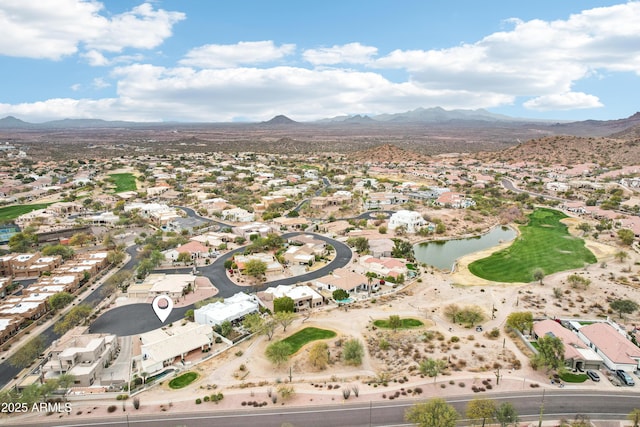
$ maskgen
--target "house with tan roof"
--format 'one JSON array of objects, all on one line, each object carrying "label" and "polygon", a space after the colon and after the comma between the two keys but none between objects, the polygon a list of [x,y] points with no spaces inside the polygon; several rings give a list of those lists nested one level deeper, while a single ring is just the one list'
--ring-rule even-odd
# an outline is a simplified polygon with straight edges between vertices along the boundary
[{"label": "house with tan roof", "polygon": [[194,240],[192,240],[185,244],[173,249],[168,250],[164,252],[165,259],[173,261],[177,260],[180,253],[188,253],[192,260],[207,257],[210,251],[210,248],[199,242]]},{"label": "house with tan roof", "polygon": [[332,292],[338,289],[342,289],[351,294],[362,291],[366,291],[368,287],[368,278],[361,274],[357,273],[345,268],[339,268],[334,270],[331,274],[315,280],[314,284],[317,288],[326,290]]},{"label": "house with tan roof", "polygon": [[546,336],[551,336],[559,338],[562,342],[564,346],[564,353],[565,365],[572,369],[580,369],[582,370],[591,369],[599,370],[603,364],[603,359],[598,355],[581,340],[576,333],[566,328],[556,321],[547,318],[546,320],[535,322],[533,326],[533,336],[537,339]]},{"label": "house with tan roof", "polygon": [[214,332],[211,326],[189,322],[180,324],[176,324],[140,334],[141,348],[141,355],[135,358],[139,372],[146,372],[152,375],[177,362],[183,361],[190,353],[199,353],[209,350],[213,343]]},{"label": "house with tan roof", "polygon": [[392,277],[396,278],[400,275],[407,276],[408,270],[406,266],[406,263],[399,259],[395,258],[387,258],[381,259],[368,255],[366,255],[359,258],[358,262],[366,271],[375,273],[380,276],[385,277]]},{"label": "house with tan roof", "polygon": [[263,292],[258,293],[258,296],[261,300],[269,309],[273,311],[273,300],[277,298],[288,297],[294,301],[294,311],[297,312],[311,308],[322,306],[324,301],[323,296],[307,285],[299,285],[295,286],[291,285],[279,285],[276,287],[269,287]]},{"label": "house with tan roof", "polygon": [[245,265],[248,261],[253,260],[258,260],[263,262],[267,265],[266,273],[280,273],[284,272],[283,266],[276,260],[275,256],[269,253],[254,253],[256,254],[242,255],[234,255],[234,261],[240,271],[245,270]]},{"label": "house with tan roof", "polygon": [[452,192],[447,192],[442,194],[435,200],[435,204],[439,206],[445,207],[449,207],[457,209],[462,209],[470,207],[475,205],[475,201],[468,197],[464,193]]},{"label": "house with tan roof", "polygon": [[353,227],[345,220],[339,220],[327,223],[318,225],[319,231],[320,231],[334,237],[340,235],[344,235],[348,229]]},{"label": "house with tan roof", "polygon": [[145,279],[143,283],[129,286],[127,293],[129,297],[146,298],[161,295],[167,295],[175,301],[188,293],[196,290],[196,276],[191,274],[176,274],[154,273],[148,275]]},{"label": "house with tan roof", "polygon": [[577,332],[580,339],[597,354],[602,357],[604,363],[609,369],[614,370],[621,369],[625,371],[637,371],[640,365],[640,349],[636,346],[624,335],[622,331],[614,327],[607,322],[599,322],[580,327]]},{"label": "house with tan roof", "polygon": [[277,226],[279,230],[296,230],[305,229],[311,224],[307,219],[300,217],[279,217],[272,219],[273,223]]}]

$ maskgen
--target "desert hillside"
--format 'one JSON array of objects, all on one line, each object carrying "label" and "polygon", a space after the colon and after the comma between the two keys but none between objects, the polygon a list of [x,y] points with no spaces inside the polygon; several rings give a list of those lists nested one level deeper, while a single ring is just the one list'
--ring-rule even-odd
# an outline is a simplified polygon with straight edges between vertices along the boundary
[{"label": "desert hillside", "polygon": [[510,163],[522,161],[533,161],[545,164],[558,163],[568,165],[583,163],[596,163],[606,166],[619,166],[640,164],[640,139],[620,139],[596,137],[556,136],[551,136],[528,141],[500,152],[483,153],[477,156],[486,161],[502,161]]}]

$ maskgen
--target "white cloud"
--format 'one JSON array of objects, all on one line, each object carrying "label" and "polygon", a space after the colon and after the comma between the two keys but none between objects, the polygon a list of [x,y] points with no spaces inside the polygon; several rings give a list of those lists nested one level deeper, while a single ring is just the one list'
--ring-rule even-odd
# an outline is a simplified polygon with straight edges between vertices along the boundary
[{"label": "white cloud", "polygon": [[86,59],[90,66],[106,66],[110,64],[110,62],[103,54],[96,50],[93,49],[81,54],[82,57]]},{"label": "white cloud", "polygon": [[637,24],[640,20],[640,2],[635,1],[610,7],[592,9],[571,16],[566,20],[547,22],[539,20],[526,21],[512,20],[513,30],[494,33],[473,44],[468,44],[440,50],[396,50],[375,62],[376,67],[407,69],[415,83],[426,88],[437,89],[447,88],[473,91],[486,90],[512,96],[531,96],[544,97],[557,94],[557,99],[572,100],[578,104],[595,106],[600,102],[586,95],[578,97],[570,91],[574,83],[600,70],[615,71],[632,71],[640,75],[640,34],[637,30]]},{"label": "white cloud", "polygon": [[[293,44],[276,45],[273,41],[241,42],[229,45],[210,44],[192,49],[174,68],[140,63],[116,67],[109,77],[117,82],[117,97],[97,100],[54,99],[42,102],[13,105],[0,104],[0,116],[11,114],[31,120],[50,114],[48,118],[87,117],[149,121],[155,120],[228,121],[241,117],[248,120],[265,120],[277,114],[286,114],[297,120],[309,120],[345,114],[371,114],[404,111],[419,107],[468,108],[489,108],[516,103],[520,98],[528,99],[523,107],[538,110],[559,110],[602,107],[602,103],[596,95],[571,90],[581,79],[618,72],[634,72],[640,76],[640,32],[636,31],[640,16],[640,2],[634,1],[615,6],[590,10],[553,22],[510,20],[510,30],[493,33],[476,42],[439,50],[394,50],[379,58],[377,48],[357,43],[306,50],[287,64],[304,58],[312,67],[273,66],[296,52]],[[97,16],[96,28],[78,31],[84,35],[63,46],[45,47],[50,54],[64,55],[80,46],[89,48],[82,55],[95,65],[105,60],[111,65],[141,61],[140,57],[123,56],[106,57],[145,27],[147,19],[159,23],[165,29],[141,41],[137,46],[150,46],[161,41],[179,17],[162,14],[148,5],[109,20],[98,15],[100,3],[91,3],[94,7],[85,17]],[[127,34],[123,29],[122,40],[100,26],[116,22],[132,30]],[[410,74],[406,81],[393,81],[384,75],[390,69],[399,69]],[[357,64],[359,69],[348,69],[337,64]],[[26,10],[21,2],[13,1],[14,9]],[[0,53],[7,44],[0,36]],[[0,14],[9,9],[0,1]],[[59,5],[73,0],[51,0]],[[91,42],[106,34],[101,44]],[[34,42],[45,36],[31,35]],[[314,65],[333,65],[329,69]],[[6,32],[0,24],[0,34]],[[29,40],[24,34],[20,40]]]},{"label": "white cloud", "polygon": [[103,89],[111,86],[112,85],[103,79],[105,78],[94,78],[92,82],[92,86],[97,89]]},{"label": "white cloud", "polygon": [[336,45],[329,48],[308,49],[302,54],[305,60],[315,65],[354,64],[366,64],[371,62],[373,56],[377,54],[378,50],[376,47],[366,46],[359,43],[351,43],[340,46]]},{"label": "white cloud", "polygon": [[[0,55],[57,60],[76,53],[85,46],[91,51],[119,52],[128,47],[143,49],[150,49],[158,46],[170,35],[174,24],[185,18],[184,14],[177,12],[168,12],[160,9],[154,10],[150,4],[146,3],[122,14],[110,16],[101,15],[103,4],[97,1],[83,0],[51,0],[41,1],[1,0],[0,5]],[[96,59],[95,53],[89,55],[89,59]]]},{"label": "white cloud", "polygon": [[280,46],[276,46],[273,41],[262,41],[244,42],[245,41],[230,45],[211,44],[195,48],[191,50],[186,54],[185,58],[180,61],[181,65],[203,68],[221,68],[234,67],[240,65],[260,64],[278,60],[288,55],[292,54],[295,50],[295,44],[284,44]]},{"label": "white cloud", "polygon": [[10,105],[0,103],[0,113],[7,115],[12,115],[23,118],[33,122],[41,122],[54,119],[75,118],[103,118],[102,114],[106,112],[108,117],[118,113],[114,109],[118,100],[112,99],[91,100],[86,99],[57,98],[39,102]]},{"label": "white cloud", "polygon": [[182,12],[170,12],[160,9],[155,11],[150,3],[146,3],[134,8],[129,12],[114,16],[109,20],[102,33],[98,36],[84,41],[89,48],[112,52],[119,52],[128,47],[140,49],[152,49],[162,44],[164,40],[172,35],[172,26],[186,17]]},{"label": "white cloud", "polygon": [[540,111],[581,109],[601,107],[603,106],[598,97],[580,92],[568,92],[564,93],[541,96],[527,101],[523,105],[527,108]]}]

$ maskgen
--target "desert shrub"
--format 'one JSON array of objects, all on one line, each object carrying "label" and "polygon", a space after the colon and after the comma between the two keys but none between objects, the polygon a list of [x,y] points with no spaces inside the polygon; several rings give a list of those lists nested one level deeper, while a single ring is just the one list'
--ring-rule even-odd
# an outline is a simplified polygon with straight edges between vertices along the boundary
[{"label": "desert shrub", "polygon": [[200,398],[196,398],[195,402],[196,404],[200,404],[202,403],[202,399]]},{"label": "desert shrub", "polygon": [[111,413],[115,412],[117,408],[116,405],[110,405],[107,409],[108,412]]}]

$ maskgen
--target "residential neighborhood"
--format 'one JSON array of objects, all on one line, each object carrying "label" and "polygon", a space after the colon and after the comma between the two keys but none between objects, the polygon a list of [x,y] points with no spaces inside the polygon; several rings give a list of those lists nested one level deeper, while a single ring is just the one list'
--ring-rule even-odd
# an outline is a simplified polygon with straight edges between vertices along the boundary
[{"label": "residential neighborhood", "polygon": [[[71,377],[70,393],[156,393],[162,381],[196,368],[232,387],[248,370],[228,377],[215,371],[216,361],[237,357],[240,364],[255,363],[250,375],[257,382],[272,382],[268,358],[263,354],[273,340],[305,326],[329,327],[366,344],[369,363],[383,369],[388,357],[375,349],[386,339],[371,322],[394,315],[414,317],[447,340],[462,339],[455,354],[444,348],[435,353],[450,360],[444,378],[470,371],[492,374],[494,367],[477,359],[461,365],[450,361],[453,354],[462,359],[474,347],[464,322],[446,319],[449,305],[460,304],[458,310],[477,309],[485,330],[502,336],[509,313],[529,310],[534,320],[529,331],[505,338],[505,361],[493,364],[514,374],[532,366],[546,366],[536,341],[547,336],[559,339],[563,348],[560,369],[586,377],[585,371],[599,372],[613,386],[623,386],[615,373],[621,370],[633,376],[639,371],[640,351],[635,340],[637,314],[632,309],[620,323],[612,321],[616,311],[606,307],[619,299],[640,300],[624,288],[637,281],[640,196],[628,172],[576,166],[486,163],[469,158],[443,157],[431,163],[379,163],[342,160],[327,167],[323,156],[299,158],[294,155],[239,154],[184,154],[177,160],[167,156],[125,156],[100,162],[68,163],[60,169],[39,161],[19,169],[10,161],[2,172],[5,206],[23,205],[25,212],[10,219],[11,231],[0,259],[0,339],[5,359],[10,359],[33,333],[55,325],[54,318],[66,319],[53,342],[40,344],[36,360],[5,381],[22,391],[48,380],[63,381]],[[517,231],[529,215],[542,209],[557,211],[573,239],[583,240],[596,259],[578,267],[556,270],[536,280],[534,273],[507,285],[469,273],[474,260],[510,245],[510,241],[496,241],[485,250],[452,257],[453,269],[437,269],[414,248],[464,239],[480,239],[499,226]],[[149,306],[157,296],[171,297],[174,307],[169,321],[160,322]],[[293,356],[297,367],[315,378],[324,374],[314,368],[305,368],[304,353]],[[497,357],[497,344],[488,339],[481,360]],[[584,295],[572,290],[570,274],[583,276]],[[363,373],[346,365],[334,367],[346,379]],[[538,367],[529,379],[547,385],[546,368]],[[14,170],[40,177],[26,184],[15,178]],[[388,369],[390,375],[402,376],[410,373],[399,366]],[[583,300],[581,312],[572,312],[577,296]],[[88,293],[95,296],[91,305],[82,302]]]}]

